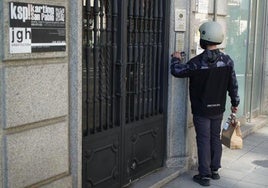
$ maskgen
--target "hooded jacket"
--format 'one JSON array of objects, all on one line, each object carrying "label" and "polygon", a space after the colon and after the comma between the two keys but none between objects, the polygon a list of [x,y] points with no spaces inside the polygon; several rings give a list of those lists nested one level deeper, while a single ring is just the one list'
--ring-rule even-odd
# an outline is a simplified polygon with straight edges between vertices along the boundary
[{"label": "hooded jacket", "polygon": [[232,59],[228,56],[216,49],[217,50],[204,50],[204,52],[193,58],[185,64],[181,63],[178,58],[173,57],[171,61],[171,74],[176,77],[181,78],[189,77],[190,79],[189,88],[191,104],[192,112],[194,115],[209,116],[217,115],[222,114],[225,110],[227,91],[231,99],[232,106],[237,107],[240,101],[238,94],[238,85],[234,68],[234,64]]}]

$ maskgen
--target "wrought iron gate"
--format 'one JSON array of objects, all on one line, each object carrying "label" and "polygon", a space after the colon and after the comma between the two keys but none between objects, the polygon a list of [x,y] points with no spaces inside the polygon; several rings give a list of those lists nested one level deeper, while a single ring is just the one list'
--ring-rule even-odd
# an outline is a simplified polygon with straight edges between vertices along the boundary
[{"label": "wrought iron gate", "polygon": [[101,187],[105,188],[120,187],[145,174],[162,166],[164,155],[164,147],[165,141],[164,132],[164,111],[166,88],[166,65],[165,56],[164,29],[165,7],[169,2],[165,0],[83,0],[83,47],[84,51],[83,56],[83,162],[83,187]]}]

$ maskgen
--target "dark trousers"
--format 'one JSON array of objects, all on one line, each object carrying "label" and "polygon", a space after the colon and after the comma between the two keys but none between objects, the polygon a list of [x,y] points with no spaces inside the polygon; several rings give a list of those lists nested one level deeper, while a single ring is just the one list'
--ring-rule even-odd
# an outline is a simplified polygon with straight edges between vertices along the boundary
[{"label": "dark trousers", "polygon": [[222,146],[220,138],[221,127],[222,117],[223,119],[223,114],[220,115],[207,117],[203,117],[194,115],[193,118],[196,134],[196,138],[198,153],[198,164],[199,164],[198,168],[200,176],[201,175],[207,175],[211,174],[211,170],[218,170],[221,166]]}]

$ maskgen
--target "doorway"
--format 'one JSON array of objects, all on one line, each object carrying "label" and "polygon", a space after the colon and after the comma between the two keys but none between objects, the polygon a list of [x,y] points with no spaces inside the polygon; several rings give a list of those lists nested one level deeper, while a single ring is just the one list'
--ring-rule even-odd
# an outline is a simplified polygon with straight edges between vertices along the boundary
[{"label": "doorway", "polygon": [[167,69],[168,61],[165,49],[169,49],[165,40],[166,30],[167,6],[169,2],[164,0],[129,0],[125,1],[117,0],[83,0],[83,7],[83,87],[83,144],[82,169],[83,187],[104,187],[120,187],[154,170],[159,168],[163,165],[165,149],[165,117],[167,82]]}]

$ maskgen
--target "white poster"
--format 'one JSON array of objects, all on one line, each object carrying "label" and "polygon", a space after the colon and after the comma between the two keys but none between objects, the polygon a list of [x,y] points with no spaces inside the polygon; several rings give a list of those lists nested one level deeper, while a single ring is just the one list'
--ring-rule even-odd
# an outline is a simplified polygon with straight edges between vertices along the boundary
[{"label": "white poster", "polygon": [[10,42],[10,53],[31,53],[31,28],[30,28],[13,27],[9,29],[9,36],[11,37]]},{"label": "white poster", "polygon": [[47,52],[64,51],[66,50],[66,40],[65,7],[59,6],[39,4],[24,3],[18,2],[9,2],[9,16],[10,20],[9,35],[9,51],[11,54],[18,53]]}]

